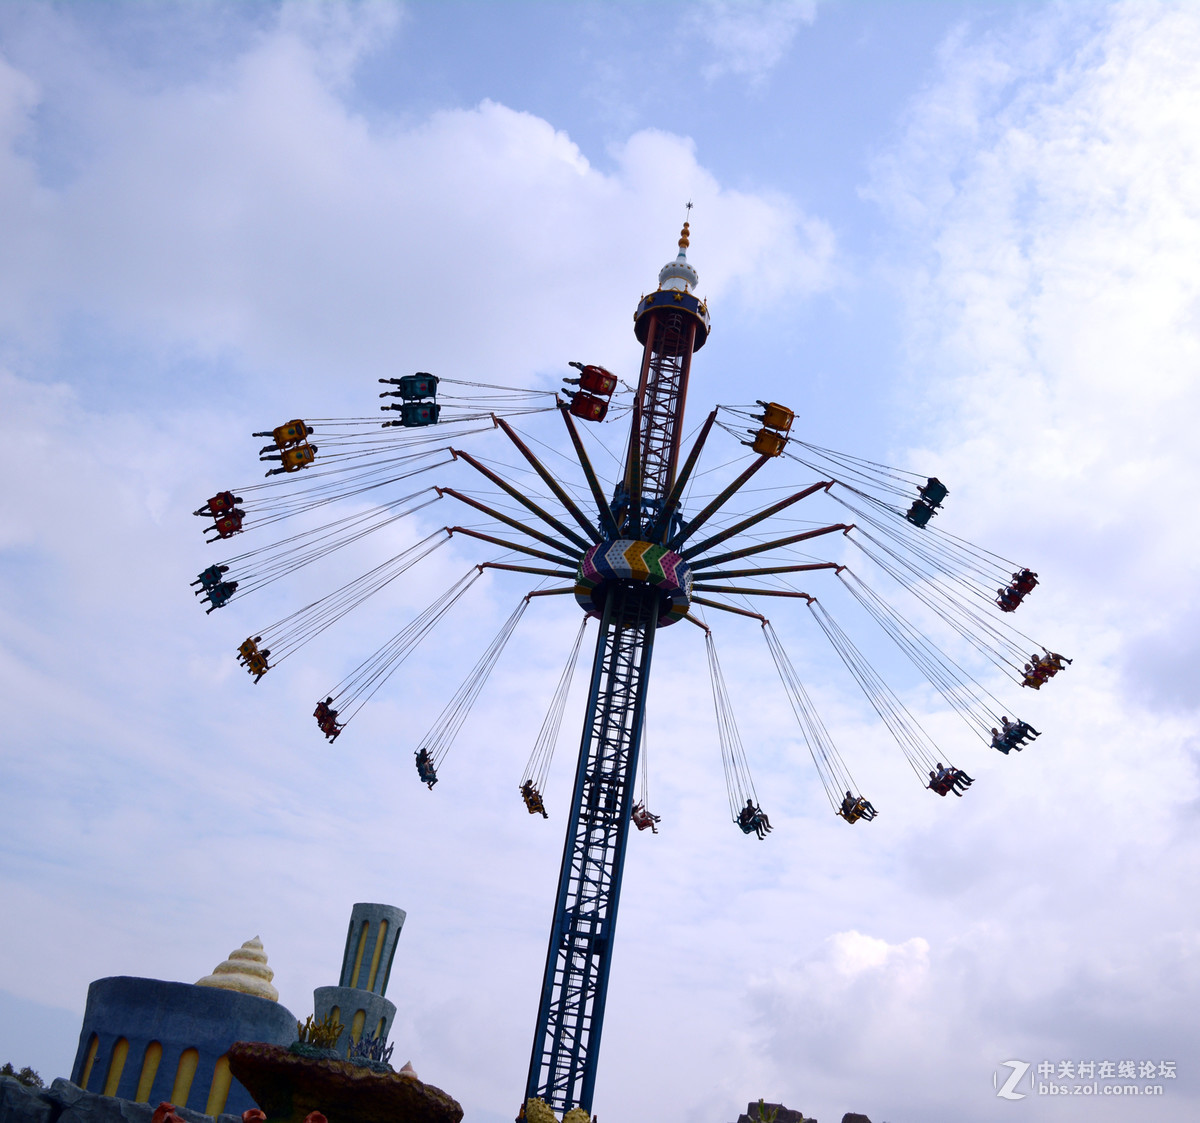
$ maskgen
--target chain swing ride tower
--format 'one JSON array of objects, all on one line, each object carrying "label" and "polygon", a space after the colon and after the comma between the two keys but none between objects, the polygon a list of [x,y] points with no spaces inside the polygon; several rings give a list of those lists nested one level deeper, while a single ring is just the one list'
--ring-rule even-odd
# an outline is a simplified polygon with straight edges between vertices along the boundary
[{"label": "chain swing ride tower", "polygon": [[677,514],[684,478],[676,481],[682,422],[692,354],[705,343],[709,328],[708,308],[693,292],[699,276],[686,259],[690,228],[685,222],[676,259],[660,270],[658,290],[639,301],[634,330],[644,348],[623,476],[610,504],[599,503],[603,540],[590,548],[580,563],[575,596],[600,622],[526,1090],[562,1113],[575,1106],[591,1109],[619,899],[656,628],[674,622],[686,613],[692,581],[688,565],[668,544],[679,528]]},{"label": "chain swing ride tower", "polygon": [[[310,422],[297,419],[262,434],[274,442],[259,451],[269,478],[310,470],[315,484],[297,493],[280,481],[218,492],[193,514],[214,520],[204,533],[222,541],[242,532],[247,509],[261,527],[458,463],[483,494],[435,484],[211,564],[190,584],[212,611],[446,497],[491,522],[444,526],[326,596],[253,633],[238,647],[238,659],[257,681],[340,618],[456,536],[501,548],[496,559],[478,563],[318,701],[312,717],[331,744],[485,570],[527,573],[561,582],[528,592],[415,749],[417,776],[432,791],[444,757],[531,598],[572,593],[578,606],[599,625],[524,1099],[539,1099],[561,1116],[574,1107],[591,1112],[626,848],[631,825],[643,830],[658,819],[634,801],[652,655],[658,630],[685,618],[703,630],[732,819],[744,834],[764,838],[771,825],[757,800],[708,625],[689,611],[696,604],[758,621],[834,814],[851,824],[876,817],[827,733],[767,616],[710,596],[789,598],[784,605],[806,608],[895,740],[921,786],[942,798],[974,783],[931,739],[816,597],[796,589],[787,575],[823,571],[874,620],[982,742],[1007,756],[1039,733],[1025,722],[1009,722],[992,692],[863,583],[848,563],[792,551],[830,535],[902,586],[1012,682],[1038,690],[1071,661],[1047,649],[1027,656],[1034,641],[1003,621],[1039,582],[1036,573],[1009,560],[927,526],[949,492],[943,483],[789,437],[794,414],[778,403],[713,408],[681,463],[682,426],[692,355],[705,344],[710,326],[707,306],[695,293],[699,275],[687,260],[689,225],[684,223],[677,256],[659,271],[657,290],[639,300],[633,322],[643,350],[625,456],[611,494],[600,483],[572,417],[601,421],[618,379],[604,368],[579,364],[578,394],[502,387],[418,373],[386,379],[384,435],[361,419],[315,418],[323,453],[315,468]],[[560,413],[591,500],[586,512],[501,414]],[[500,431],[551,493],[575,529],[460,445],[446,445],[430,425],[462,437]],[[697,510],[683,511],[684,495],[712,429],[720,428],[751,450],[748,466]],[[582,625],[520,789],[528,812],[548,818],[541,794],[583,633]],[[760,469],[781,455],[817,474],[814,481],[756,510],[720,513]],[[855,522],[797,521],[793,506],[819,494],[847,510]],[[492,503],[497,492],[529,512],[518,519]],[[786,512],[791,526],[749,532]],[[740,423],[718,421],[720,409]],[[750,588],[740,578],[765,578]]]}]

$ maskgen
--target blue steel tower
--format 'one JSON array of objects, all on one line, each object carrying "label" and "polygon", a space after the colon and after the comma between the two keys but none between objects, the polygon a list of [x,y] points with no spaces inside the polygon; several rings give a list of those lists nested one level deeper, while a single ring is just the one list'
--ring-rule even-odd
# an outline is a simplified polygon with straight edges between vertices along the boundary
[{"label": "blue steel tower", "polygon": [[624,471],[611,503],[599,503],[602,540],[587,550],[579,564],[574,595],[586,611],[600,622],[525,1096],[539,1097],[560,1113],[576,1106],[591,1110],[652,653],[657,628],[673,623],[686,614],[692,585],[689,566],[675,550],[683,541],[676,512],[696,455],[677,473],[684,409],[692,354],[705,343],[709,329],[708,307],[694,293],[699,274],[687,261],[689,226],[684,223],[677,257],[660,271],[658,289],[638,302],[634,332],[644,348]]}]

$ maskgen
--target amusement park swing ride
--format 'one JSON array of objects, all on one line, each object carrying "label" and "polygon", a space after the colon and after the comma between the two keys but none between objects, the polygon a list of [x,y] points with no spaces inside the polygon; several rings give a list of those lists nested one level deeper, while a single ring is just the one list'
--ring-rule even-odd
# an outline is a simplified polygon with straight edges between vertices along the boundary
[{"label": "amusement park swing ride", "polygon": [[[659,631],[683,622],[703,632],[732,822],[762,840],[772,827],[756,795],[710,626],[695,613],[697,606],[757,621],[834,813],[850,825],[877,816],[832,740],[762,606],[807,610],[896,742],[920,784],[938,796],[963,795],[973,780],[943,754],[818,598],[794,584],[799,574],[839,582],[982,741],[1006,755],[1039,735],[1027,722],[1009,719],[991,692],[844,564],[796,551],[847,542],[1008,679],[1037,691],[1070,662],[1019,633],[1008,620],[1037,584],[1037,574],[930,525],[949,493],[943,483],[800,440],[790,408],[775,402],[713,408],[683,455],[683,416],[692,359],[710,334],[709,309],[696,294],[698,274],[687,259],[689,223],[683,224],[677,257],[660,270],[658,288],[638,301],[633,328],[643,348],[620,475],[606,481],[593,465],[578,422],[603,422],[620,383],[608,370],[580,363],[562,391],[528,390],[457,381],[422,372],[384,380],[385,419],[299,419],[263,433],[268,482],[215,494],[197,512],[216,542],[313,512],[335,501],[352,501],[354,512],[212,564],[192,583],[209,613],[372,533],[448,498],[470,525],[445,525],[359,577],[247,638],[236,657],[257,681],[359,605],[458,535],[497,551],[470,569],[317,702],[314,715],[324,737],[333,742],[487,569],[541,578],[516,607],[415,750],[418,778],[432,790],[446,755],[533,597],[571,596],[584,614],[519,787],[529,814],[547,816],[543,792],[588,621],[597,621],[596,641],[526,1090],[560,1113],[578,1107],[591,1111],[624,861],[631,826],[656,832],[659,819],[645,804],[644,760],[636,799],[652,656]],[[715,429],[749,447],[743,470],[702,504],[691,499],[698,463]],[[579,474],[573,481],[547,467],[510,419],[558,412]],[[760,472],[782,458],[803,466],[811,481],[762,508],[730,515],[731,503]],[[529,468],[500,473],[461,446],[470,438],[504,442]],[[841,506],[843,522],[799,524],[792,508],[823,496]],[[412,477],[462,464],[469,484],[408,490]]]}]

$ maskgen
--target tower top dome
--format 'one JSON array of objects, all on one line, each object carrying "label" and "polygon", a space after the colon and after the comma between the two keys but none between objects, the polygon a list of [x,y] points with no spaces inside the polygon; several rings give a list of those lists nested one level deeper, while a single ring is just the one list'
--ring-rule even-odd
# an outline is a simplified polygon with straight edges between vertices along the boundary
[{"label": "tower top dome", "polygon": [[689,245],[689,237],[690,223],[684,222],[678,243],[679,249],[678,256],[659,271],[659,289],[691,292],[698,283],[698,271],[687,261],[686,252]]}]

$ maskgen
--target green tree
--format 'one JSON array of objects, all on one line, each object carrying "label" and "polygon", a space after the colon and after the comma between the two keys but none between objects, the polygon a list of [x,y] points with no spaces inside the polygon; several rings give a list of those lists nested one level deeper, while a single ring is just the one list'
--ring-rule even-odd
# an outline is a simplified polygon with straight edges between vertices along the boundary
[{"label": "green tree", "polygon": [[44,1084],[38,1073],[28,1066],[17,1071],[11,1063],[5,1063],[0,1069],[0,1075],[13,1077],[25,1086],[41,1088]]}]

